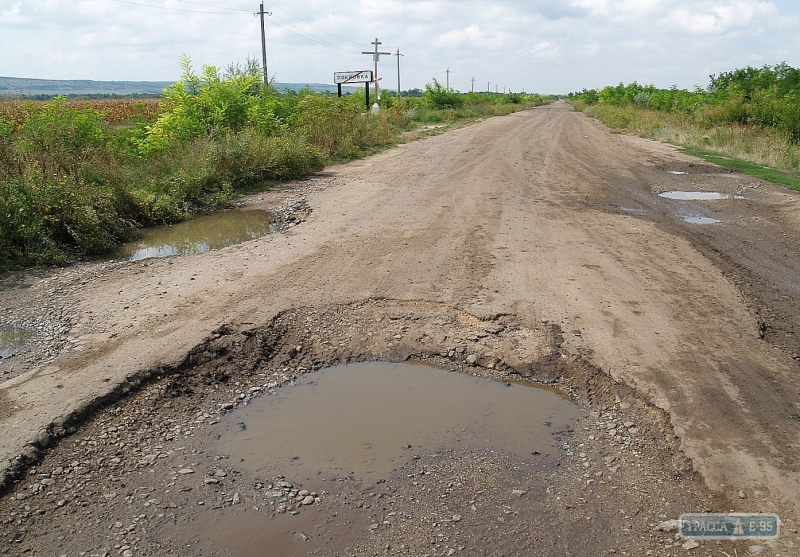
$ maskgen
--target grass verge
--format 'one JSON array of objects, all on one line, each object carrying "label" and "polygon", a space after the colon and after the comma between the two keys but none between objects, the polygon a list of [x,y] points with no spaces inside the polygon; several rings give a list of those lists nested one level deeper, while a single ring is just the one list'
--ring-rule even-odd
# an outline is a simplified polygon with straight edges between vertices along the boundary
[{"label": "grass verge", "polygon": [[758,177],[766,181],[786,186],[796,191],[800,191],[800,178],[785,173],[776,169],[757,164],[752,162],[729,157],[722,154],[711,151],[690,147],[680,147],[680,152],[701,158],[709,162],[744,173]]},{"label": "grass verge", "polygon": [[616,106],[600,104],[588,105],[580,100],[572,102],[575,108],[598,120],[616,132],[633,134],[655,140],[677,145],[683,152],[722,166],[800,191],[800,179],[796,176],[800,171],[800,146],[789,142],[785,136],[770,128],[732,124],[712,125],[697,121],[687,114],[666,112],[631,106]]}]

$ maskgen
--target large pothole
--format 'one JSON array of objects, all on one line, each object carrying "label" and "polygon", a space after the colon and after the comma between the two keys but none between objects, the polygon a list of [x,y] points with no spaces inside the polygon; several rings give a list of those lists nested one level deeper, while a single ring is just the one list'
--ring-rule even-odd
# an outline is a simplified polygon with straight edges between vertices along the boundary
[{"label": "large pothole", "polygon": [[[152,370],[118,391],[122,398],[100,410],[54,428],[54,434],[78,430],[48,450],[0,501],[0,555],[73,555],[242,555],[269,542],[262,537],[271,528],[290,543],[271,554],[396,555],[547,555],[624,553],[671,555],[686,551],[672,533],[657,529],[658,524],[685,511],[727,510],[731,503],[711,496],[679,451],[665,415],[598,370],[562,352],[559,329],[543,324],[523,324],[513,316],[474,316],[436,303],[372,300],[343,306],[297,309],[279,314],[266,328],[225,327],[191,353],[177,370]],[[254,427],[230,412],[247,412],[287,392],[282,389],[314,378],[306,372],[345,363],[377,361],[402,362],[413,358],[473,376],[505,382],[534,380],[558,387],[582,408],[574,426],[552,427],[542,444],[521,452],[507,445],[473,444],[466,439],[437,445],[411,442],[387,473],[320,473],[336,487],[327,489],[290,461],[252,469],[250,459],[221,446],[230,421]],[[694,554],[718,554],[720,547],[732,553],[737,545],[695,548]],[[224,537],[210,535],[221,526]],[[480,436],[494,436],[491,426]]]}]

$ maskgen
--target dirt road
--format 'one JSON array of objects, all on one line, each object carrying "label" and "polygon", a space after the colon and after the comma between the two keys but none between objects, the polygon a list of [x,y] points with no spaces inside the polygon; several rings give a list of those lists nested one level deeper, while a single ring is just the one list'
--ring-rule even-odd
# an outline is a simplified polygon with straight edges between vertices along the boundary
[{"label": "dirt road", "polygon": [[[251,205],[304,201],[305,221],[283,233],[202,255],[126,263],[80,265],[49,274],[6,277],[0,307],[7,320],[40,326],[34,348],[0,365],[0,458],[7,483],[54,438],[70,433],[95,411],[147,381],[153,390],[175,373],[187,383],[230,362],[281,382],[297,372],[347,360],[438,358],[485,375],[516,373],[560,386],[582,402],[588,422],[649,420],[652,435],[644,446],[667,482],[678,470],[696,497],[717,497],[718,505],[780,514],[786,529],[776,552],[796,551],[800,495],[800,256],[800,195],[748,176],[727,172],[661,144],[616,134],[562,102],[459,129],[328,170],[317,178],[280,189]],[[674,201],[657,195],[670,190],[713,191],[732,195],[716,201]],[[706,487],[696,486],[673,442],[670,429]],[[711,225],[690,224],[681,217],[693,214],[721,220]],[[617,508],[610,504],[593,512],[610,520]],[[680,489],[658,487],[677,504]],[[186,402],[181,411],[194,413],[199,406]],[[575,433],[589,447],[588,433]]]}]

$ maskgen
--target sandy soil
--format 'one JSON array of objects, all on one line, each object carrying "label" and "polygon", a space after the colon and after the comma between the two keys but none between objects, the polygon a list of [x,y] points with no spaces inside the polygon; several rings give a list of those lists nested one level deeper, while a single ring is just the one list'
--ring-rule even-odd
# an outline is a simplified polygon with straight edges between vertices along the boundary
[{"label": "sandy soil", "polygon": [[[240,524],[275,512],[264,494],[266,478],[250,478],[230,463],[218,483],[208,482],[226,456],[215,453],[212,441],[228,412],[308,371],[343,362],[416,358],[499,379],[522,376],[557,387],[581,405],[583,416],[574,429],[554,436],[552,453],[541,463],[496,453],[468,454],[455,448],[419,456],[384,484],[367,486],[343,483],[293,518],[314,512],[319,521],[297,536],[300,551],[324,554],[499,555],[653,554],[797,554],[800,489],[800,339],[799,194],[704,163],[657,143],[615,134],[561,102],[417,141],[248,200],[249,207],[278,206],[285,216],[286,232],[202,255],[127,263],[86,263],[55,271],[5,275],[0,302],[3,321],[27,326],[38,333],[25,350],[0,364],[0,472],[5,491],[0,502],[0,555],[199,555],[245,553],[204,535],[202,525],[234,514]],[[773,544],[686,544],[658,525],[687,511],[777,512],[783,521],[782,537]],[[718,191],[742,198],[681,203],[657,196],[668,190]],[[709,215],[723,222],[701,226],[683,221],[683,214]]]}]

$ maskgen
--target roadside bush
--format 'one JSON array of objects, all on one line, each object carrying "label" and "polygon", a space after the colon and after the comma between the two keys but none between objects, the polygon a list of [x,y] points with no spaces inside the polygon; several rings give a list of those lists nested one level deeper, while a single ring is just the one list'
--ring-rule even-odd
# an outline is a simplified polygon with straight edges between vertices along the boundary
[{"label": "roadside bush", "polygon": [[458,93],[447,91],[445,87],[434,78],[432,84],[426,84],[423,96],[423,100],[430,108],[437,109],[457,108],[464,104],[464,96]]},{"label": "roadside bush", "polygon": [[21,138],[17,143],[17,147],[22,153],[22,157],[34,160],[38,163],[43,174],[59,174],[78,175],[83,164],[105,143],[107,127],[100,113],[89,107],[80,110],[64,106],[65,98],[60,96],[40,110],[32,103],[27,103],[28,115],[26,120],[20,127]]},{"label": "roadside bush", "polygon": [[310,143],[317,147],[323,154],[329,157],[345,158],[352,157],[389,141],[388,125],[384,119],[370,114],[362,114],[360,105],[352,99],[344,98],[331,98],[318,95],[307,95],[300,100],[297,106],[298,111],[294,120],[297,129],[303,133]]},{"label": "roadside bush", "polygon": [[221,180],[228,182],[236,189],[248,189],[257,184],[269,181],[293,179],[316,172],[324,168],[324,158],[321,152],[301,134],[296,132],[274,137],[269,137],[257,132],[247,130],[239,134],[229,136],[214,145],[210,156]]}]

